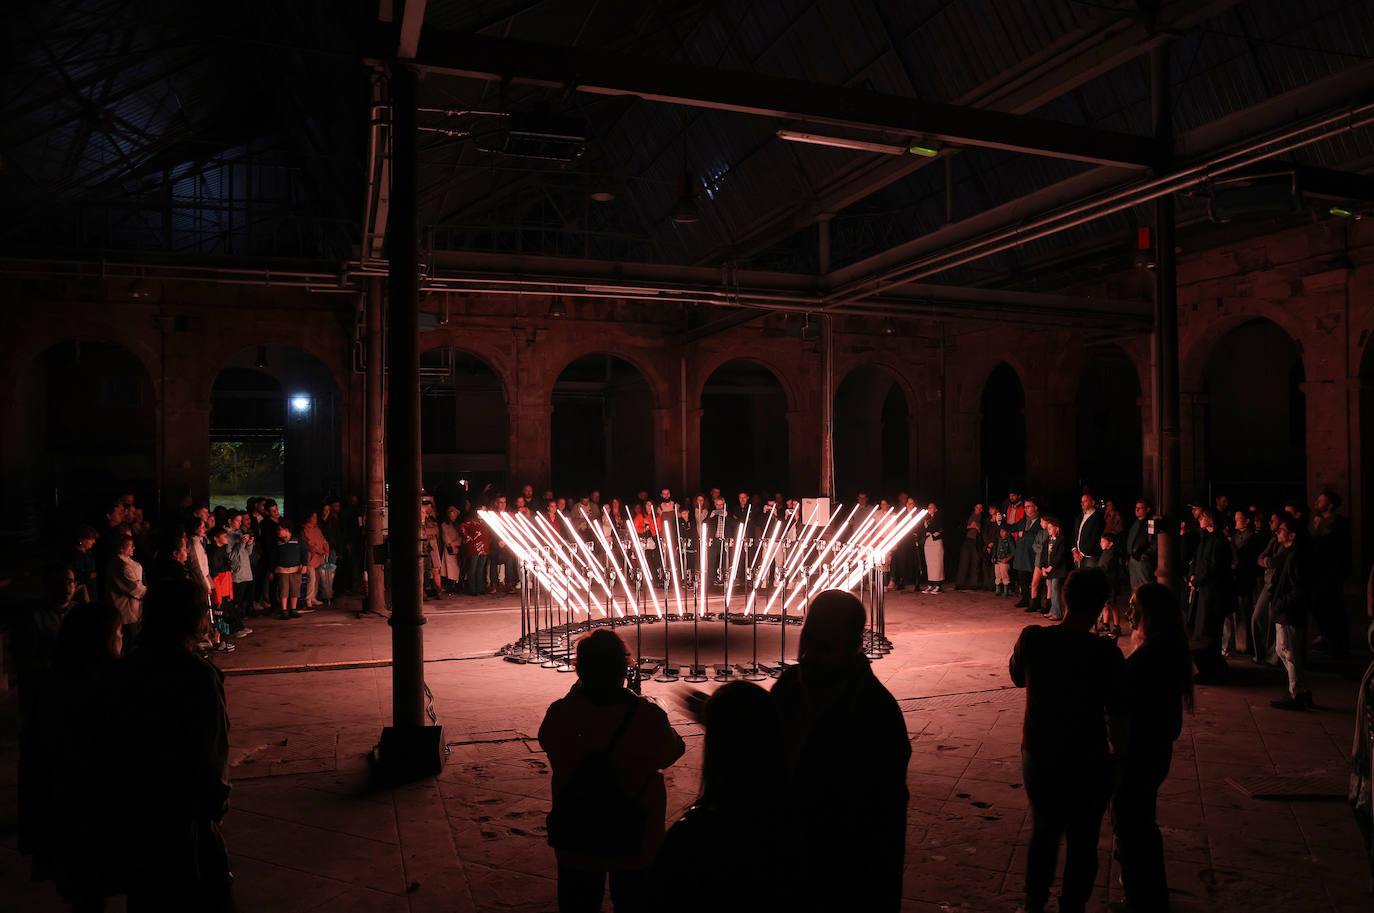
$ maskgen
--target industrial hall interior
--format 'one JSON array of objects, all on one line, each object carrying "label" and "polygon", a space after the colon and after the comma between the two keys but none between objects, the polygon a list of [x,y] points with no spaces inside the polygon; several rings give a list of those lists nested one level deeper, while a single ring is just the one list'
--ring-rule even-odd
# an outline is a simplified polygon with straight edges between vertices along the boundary
[{"label": "industrial hall interior", "polygon": [[0,913],[667,912],[705,908],[926,913],[1354,913],[1374,902],[1374,0],[11,0],[0,45]]}]

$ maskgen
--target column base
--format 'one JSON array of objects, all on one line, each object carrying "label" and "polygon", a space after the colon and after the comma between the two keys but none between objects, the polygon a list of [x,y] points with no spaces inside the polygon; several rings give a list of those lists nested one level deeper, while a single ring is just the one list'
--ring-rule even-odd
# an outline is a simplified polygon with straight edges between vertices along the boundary
[{"label": "column base", "polygon": [[439,774],[442,769],[446,754],[441,725],[414,727],[385,727],[374,753],[374,770],[384,783],[395,784],[410,782]]}]

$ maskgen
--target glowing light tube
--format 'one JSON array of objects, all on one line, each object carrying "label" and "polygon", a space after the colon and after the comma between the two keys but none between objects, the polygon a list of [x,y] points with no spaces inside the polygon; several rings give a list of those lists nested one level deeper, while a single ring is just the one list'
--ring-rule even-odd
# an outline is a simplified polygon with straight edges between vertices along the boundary
[{"label": "glowing light tube", "polygon": [[479,515],[492,529],[505,531],[504,539],[510,544],[524,564],[554,596],[558,600],[566,604],[568,601],[566,589],[544,570],[545,565],[538,557],[536,546],[526,538],[526,533],[508,520],[488,511],[479,511]]},{"label": "glowing light tube", "polygon": [[735,551],[732,561],[730,576],[726,583],[725,598],[725,610],[729,609],[735,576],[738,570],[739,563],[743,548],[745,527],[745,523],[740,523],[737,531]]},{"label": "glowing light tube", "polygon": [[[586,517],[585,510],[582,510],[583,516],[587,519],[598,542],[606,554],[614,576],[621,584],[626,597],[627,612],[634,609],[634,599],[630,592],[627,579],[623,570],[624,565],[618,563],[608,541],[601,530],[599,522],[593,522]],[[617,612],[617,617],[623,617],[624,613],[620,612],[613,599],[612,606]],[[612,530],[614,535],[614,521],[611,522]],[[603,509],[609,517],[608,507]],[[622,544],[620,552],[624,552]]]},{"label": "glowing light tube", "polygon": [[626,513],[630,520],[631,526],[629,535],[643,575],[643,579],[647,582],[647,587],[656,616],[661,619],[663,615],[662,609],[657,599],[650,571],[638,537],[633,530],[633,515],[631,515],[627,505]]},{"label": "glowing light tube", "polygon": [[[613,591],[606,585],[602,569],[598,566],[594,556],[581,538],[576,533],[575,529],[568,518],[560,510],[558,514],[568,529],[574,543],[584,559],[587,576],[596,580],[597,584],[604,593],[617,617],[622,617],[618,609]],[[598,601],[598,607],[604,617],[608,614]],[[581,514],[586,518],[585,510]]]},{"label": "glowing light tube", "polygon": [[779,520],[774,523],[774,531],[767,547],[764,551],[764,557],[760,565],[760,569],[755,572],[754,586],[751,590],[744,613],[747,617],[752,611],[761,581],[760,570],[764,573],[768,573],[770,569],[779,544],[779,533],[785,534],[786,529],[790,529],[791,524],[795,517],[795,512],[785,527]]},{"label": "glowing light tube", "polygon": [[679,583],[678,564],[677,557],[673,544],[677,539],[677,515],[673,514],[674,530],[671,534],[666,535],[661,520],[659,540],[660,545],[665,553],[662,557],[670,564],[670,576],[672,583],[675,597],[675,601],[680,617],[685,616],[685,608]]},{"label": "glowing light tube", "polygon": [[697,612],[698,616],[705,614],[708,596],[706,577],[707,529],[707,524],[703,523],[701,529],[699,556],[699,574],[697,580],[698,602]]}]

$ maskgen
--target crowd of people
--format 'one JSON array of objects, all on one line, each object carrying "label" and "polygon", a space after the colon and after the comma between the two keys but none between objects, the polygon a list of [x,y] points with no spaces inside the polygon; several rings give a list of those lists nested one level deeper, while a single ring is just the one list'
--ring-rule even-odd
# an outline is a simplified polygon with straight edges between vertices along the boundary
[{"label": "crowd of people", "polygon": [[[358,592],[362,579],[363,516],[354,497],[346,504],[333,497],[292,521],[283,516],[275,499],[250,497],[242,508],[183,504],[178,512],[155,524],[127,492],[111,502],[100,523],[78,525],[69,551],[50,564],[48,573],[57,577],[70,570],[76,583],[72,604],[106,602],[118,609],[123,620],[126,649],[132,649],[141,629],[142,605],[152,581],[172,578],[190,581],[206,611],[208,623],[202,651],[234,652],[235,640],[253,634],[247,622],[256,615],[296,619],[332,602],[337,589]],[[19,635],[51,639],[55,632],[25,631],[33,626],[19,619]]]},{"label": "crowd of people", "polygon": [[[1284,667],[1289,677],[1288,694],[1273,704],[1283,710],[1307,710],[1314,706],[1304,672],[1309,645],[1338,660],[1347,654],[1350,622],[1341,591],[1351,570],[1351,543],[1348,521],[1339,513],[1341,498],[1332,491],[1319,494],[1311,511],[1298,499],[1266,513],[1257,507],[1235,508],[1223,494],[1212,505],[1194,504],[1179,524],[1177,564],[1184,589],[1184,615],[1199,683],[1224,681],[1228,660],[1247,654],[1255,664]],[[1129,595],[1156,578],[1158,540],[1154,507],[1147,499],[1134,502],[1132,520],[1123,519],[1112,501],[1081,495],[1078,513],[1067,522],[1043,509],[1038,499],[1012,491],[1004,502],[989,509],[976,503],[964,525],[956,588],[991,589],[996,596],[1016,596],[1015,606],[1059,621],[1066,617],[1061,592],[1067,576],[1078,567],[1101,567],[1108,581],[1109,596],[1094,631],[1105,636],[1122,637]],[[1309,619],[1320,633],[1308,641]]]},{"label": "crowd of people", "polygon": [[[608,882],[615,910],[694,910],[726,896],[757,909],[895,911],[901,907],[908,797],[906,770],[912,752],[901,710],[862,655],[863,604],[851,594],[829,589],[813,600],[800,637],[798,659],[768,692],[749,682],[728,683],[697,707],[705,732],[700,795],[680,819],[666,830],[663,771],[683,756],[684,743],[659,705],[638,695],[626,675],[631,653],[613,629],[599,629],[581,638],[576,650],[577,683],[549,707],[538,735],[553,771],[549,839],[557,855],[559,910],[568,913],[599,910]],[[1027,626],[1009,660],[1012,683],[1028,689],[1023,736],[1023,777],[1033,816],[1025,879],[1025,911],[1040,913],[1048,900],[1061,840],[1068,844],[1059,911],[1085,911],[1097,875],[1099,827],[1109,804],[1129,910],[1164,911],[1168,906],[1162,839],[1155,818],[1156,795],[1168,772],[1185,709],[1193,708],[1192,664],[1183,619],[1171,591],[1156,582],[1139,587],[1128,602],[1135,646],[1129,657],[1092,630],[1110,595],[1105,572],[1088,566],[1069,573],[1062,588],[1063,624]],[[774,822],[789,841],[766,841],[748,854],[728,854],[703,867],[695,849],[712,837],[754,827],[761,821]]]},{"label": "crowd of people", "polygon": [[[573,497],[557,496],[549,489],[538,496],[528,483],[513,498],[487,489],[470,497],[465,490],[460,503],[437,505],[430,499],[422,500],[422,529],[429,595],[506,595],[518,591],[520,570],[518,554],[480,518],[479,510],[524,517],[571,549],[579,542],[598,555],[604,554],[599,541],[627,543],[626,561],[633,567],[631,536],[638,541],[655,586],[671,586],[670,554],[676,562],[678,579],[693,588],[704,565],[709,586],[723,587],[727,581],[755,580],[764,588],[778,585],[795,546],[804,539],[800,500],[775,493],[740,491],[727,496],[717,487],[680,501],[668,487],[654,495],[643,489],[632,498],[604,497],[598,489]],[[933,594],[943,592],[944,573],[942,517],[935,502],[923,505],[931,514],[905,546],[898,548],[885,567],[886,583],[900,590],[911,584]],[[829,536],[846,541],[873,515],[919,506],[903,491],[895,499],[873,502],[862,492],[851,505],[837,504],[807,521],[825,527]],[[703,530],[708,552],[703,563],[699,554]],[[773,553],[771,567],[762,568],[763,552]],[[740,561],[733,561],[737,541]]]},{"label": "crowd of people", "polygon": [[[1286,669],[1289,689],[1273,706],[1301,712],[1315,706],[1303,669],[1309,645],[1340,658],[1349,646],[1341,586],[1350,570],[1349,535],[1336,494],[1323,491],[1311,511],[1295,500],[1270,513],[1233,508],[1225,497],[1190,509],[1177,538],[1183,593],[1156,583],[1158,521],[1148,500],[1135,501],[1131,520],[1087,492],[1065,520],[1015,490],[999,505],[975,504],[960,529],[931,501],[922,522],[886,558],[885,586],[939,596],[950,564],[956,589],[982,590],[1058,624],[1026,626],[1008,667],[1013,684],[1027,689],[1022,772],[1033,819],[1025,875],[1026,910],[1044,910],[1063,840],[1068,844],[1058,909],[1084,910],[1096,876],[1098,833],[1108,807],[1129,909],[1166,910],[1167,886],[1155,806],[1196,682],[1219,682],[1236,656]],[[42,594],[6,625],[20,693],[20,847],[77,911],[100,911],[111,894],[128,893],[130,910],[231,909],[231,873],[217,826],[227,803],[228,721],[221,674],[208,659],[248,635],[254,614],[291,620],[363,584],[362,516],[356,501],[328,500],[293,524],[271,499],[252,498],[240,509],[189,505],[163,524],[151,523],[127,493],[112,502],[101,525],[79,527],[68,560],[44,566]],[[608,880],[616,909],[693,908],[743,884],[761,907],[780,897],[787,909],[895,909],[900,905],[910,748],[900,711],[860,651],[865,611],[855,596],[835,590],[820,593],[808,608],[797,657],[770,691],[735,681],[694,706],[706,728],[701,793],[682,819],[667,829],[663,771],[681,757],[685,745],[659,705],[640,697],[626,644],[609,628],[591,632],[577,644],[576,684],[550,707],[538,736],[554,772],[549,837],[558,857],[560,910],[597,910]],[[476,510],[537,516],[573,547],[603,535],[636,536],[645,553],[676,554],[690,586],[699,531],[708,539],[707,585],[729,582],[735,543],[753,565],[771,523],[778,534],[801,506],[795,498],[711,490],[680,504],[667,488],[623,503],[593,491],[571,501],[525,488],[511,500],[490,490],[441,507],[425,497],[420,509],[430,595],[510,593],[519,585],[520,563]],[[686,850],[708,836],[762,820],[778,821],[796,836],[794,853],[770,846],[702,871]],[[93,743],[138,812],[95,821],[80,813],[96,787],[86,775]],[[860,496],[831,534],[843,540],[874,514],[916,506],[904,492],[889,502]],[[1367,811],[1370,768],[1351,798]],[[157,847],[156,871],[127,846]],[[1309,615],[1321,636],[1308,643]],[[663,561],[650,564],[666,587]]]}]

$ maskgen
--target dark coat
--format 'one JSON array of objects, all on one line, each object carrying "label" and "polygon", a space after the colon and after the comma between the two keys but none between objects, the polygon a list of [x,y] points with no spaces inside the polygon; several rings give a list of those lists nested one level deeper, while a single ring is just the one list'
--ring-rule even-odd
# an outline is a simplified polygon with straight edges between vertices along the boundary
[{"label": "dark coat", "polygon": [[1156,537],[1148,535],[1148,518],[1143,520],[1137,519],[1130,527],[1126,538],[1125,547],[1129,560],[1138,562],[1146,567],[1148,574],[1152,576],[1157,565],[1157,542]]},{"label": "dark coat", "polygon": [[230,787],[228,779],[229,723],[221,670],[194,652],[178,646],[143,644],[125,664],[124,715],[121,724],[124,764],[116,781],[132,806],[125,812],[129,833],[125,846],[135,848],[124,862],[129,881],[130,908],[149,909],[193,909],[216,913],[232,910],[228,861],[219,826],[228,806]]},{"label": "dark coat", "polygon": [[1045,546],[1045,553],[1041,566],[1044,570],[1044,576],[1050,579],[1063,579],[1068,576],[1071,566],[1071,555],[1067,539],[1062,535],[1056,538],[1047,539]]},{"label": "dark coat", "polygon": [[788,795],[795,799],[784,831],[793,850],[788,885],[795,895],[775,908],[798,911],[827,910],[896,911],[900,908],[908,797],[906,771],[911,752],[905,721],[896,701],[874,674],[866,657],[857,656],[837,669],[805,663],[787,668],[771,691],[781,720],[785,751],[784,766]]},{"label": "dark coat", "polygon": [[1075,538],[1073,547],[1085,557],[1097,557],[1101,552],[1100,540],[1105,530],[1105,520],[1104,511],[1096,510],[1085,520],[1081,513],[1075,521],[1073,529]]},{"label": "dark coat", "polygon": [[1280,547],[1274,558],[1274,572],[1271,584],[1270,611],[1274,623],[1305,628],[1308,610],[1308,560],[1299,543],[1288,547]]},{"label": "dark coat", "polygon": [[572,778],[573,772],[589,753],[603,750],[612,740],[632,704],[636,712],[612,751],[621,787],[635,798],[646,818],[639,842],[640,852],[633,856],[609,855],[605,848],[587,847],[585,851],[557,850],[559,864],[587,871],[642,870],[650,865],[664,838],[667,797],[664,779],[660,771],[678,761],[686,747],[661,707],[623,688],[607,695],[591,695],[579,683],[548,707],[537,737],[548,756],[552,772],[552,789],[555,794]]}]

